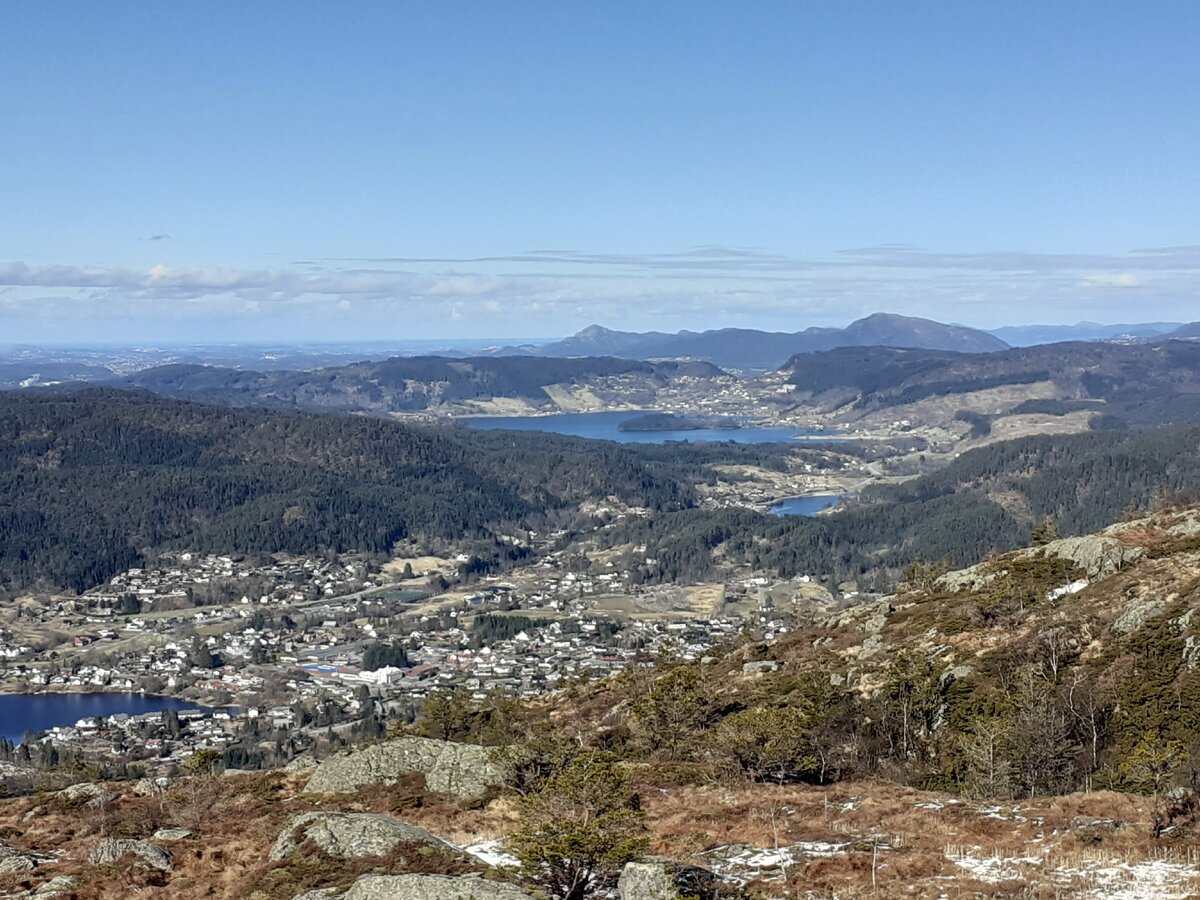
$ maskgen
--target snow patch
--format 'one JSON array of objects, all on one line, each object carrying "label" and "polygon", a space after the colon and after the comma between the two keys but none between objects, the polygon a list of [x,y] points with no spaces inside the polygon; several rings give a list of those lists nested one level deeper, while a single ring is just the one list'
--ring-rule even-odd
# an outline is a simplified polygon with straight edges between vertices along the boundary
[{"label": "snow patch", "polygon": [[1097,900],[1183,900],[1196,896],[1195,883],[1200,877],[1200,869],[1195,865],[1162,859],[1155,859],[1132,862],[1102,856],[1069,865],[1053,865],[1053,858],[1028,856],[1018,857],[984,856],[962,851],[947,850],[949,860],[976,879],[989,883],[1013,881],[1071,889],[1072,895]]},{"label": "snow patch", "polygon": [[504,849],[505,845],[502,840],[490,840],[463,847],[462,850],[490,866],[497,867],[516,867],[520,865],[520,861]]}]

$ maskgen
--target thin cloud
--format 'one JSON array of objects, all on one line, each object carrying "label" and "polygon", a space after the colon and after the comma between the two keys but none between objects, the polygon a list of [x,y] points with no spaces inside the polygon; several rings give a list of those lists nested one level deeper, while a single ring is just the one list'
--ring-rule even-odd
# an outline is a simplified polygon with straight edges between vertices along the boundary
[{"label": "thin cloud", "polygon": [[10,327],[22,318],[57,318],[80,329],[86,322],[205,319],[218,329],[223,317],[253,317],[263,322],[338,321],[346,328],[420,327],[429,332],[455,315],[466,323],[506,320],[514,333],[527,331],[532,320],[546,333],[566,333],[592,321],[629,328],[662,323],[693,329],[731,325],[795,331],[813,325],[839,325],[879,309],[989,327],[1035,318],[1126,320],[1131,292],[1158,317],[1194,318],[1190,311],[1200,285],[1200,247],[1187,245],[1142,249],[1110,255],[1003,252],[950,253],[896,243],[842,251],[825,260],[809,260],[750,248],[707,246],[680,252],[627,254],[561,249],[468,258],[398,257],[298,263],[286,267],[242,268],[157,265],[146,269],[63,264],[0,263],[0,306]]},{"label": "thin cloud", "polygon": [[400,272],[370,271],[304,273],[287,269],[242,270],[213,267],[170,267],[159,264],[147,270],[66,265],[30,266],[20,261],[0,265],[0,284],[19,287],[107,289],[121,291],[133,296],[172,298],[202,297],[211,294],[253,292],[285,298],[306,294],[338,295],[351,294],[384,294],[419,290],[433,283],[428,276]]},{"label": "thin cloud", "polygon": [[534,250],[516,254],[468,257],[414,257],[404,256],[331,259],[327,262],[355,262],[381,264],[422,265],[436,264],[442,265],[525,264],[588,266],[619,269],[644,270],[667,270],[701,272],[712,271],[796,271],[814,268],[822,264],[783,255],[768,253],[752,248],[706,246],[683,252],[622,254],[556,249]]},{"label": "thin cloud", "polygon": [[972,253],[949,253],[926,250],[908,245],[890,244],[840,251],[840,256],[856,264],[882,268],[961,269],[1002,272],[1038,272],[1043,273],[1098,270],[1123,270],[1132,269],[1152,271],[1200,270],[1200,246],[1182,246],[1134,250],[1124,254],[1062,254],[996,251]]}]

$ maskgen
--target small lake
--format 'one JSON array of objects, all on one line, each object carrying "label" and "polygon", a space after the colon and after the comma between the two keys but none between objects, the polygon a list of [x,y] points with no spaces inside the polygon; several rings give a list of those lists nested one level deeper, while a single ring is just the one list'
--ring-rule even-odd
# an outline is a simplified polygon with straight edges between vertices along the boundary
[{"label": "small lake", "polygon": [[621,423],[643,414],[637,411],[620,412],[572,413],[538,416],[490,417],[472,417],[459,420],[471,427],[486,430],[540,431],[578,437],[629,443],[662,443],[670,441],[690,441],[697,442],[728,441],[743,443],[793,442],[799,437],[822,435],[822,432],[806,432],[792,427],[746,427],[733,429],[711,428],[659,431],[621,431],[619,427]]},{"label": "small lake", "polygon": [[170,697],[132,693],[91,692],[78,693],[0,694],[0,736],[19,743],[28,731],[43,732],[57,725],[73,725],[80,719],[98,716],[102,717],[120,713],[135,715],[172,709],[181,710],[203,709],[194,703]]},{"label": "small lake", "polygon": [[843,495],[835,494],[813,495],[786,499],[772,506],[769,511],[772,515],[785,516],[811,516],[835,506],[843,499]]}]

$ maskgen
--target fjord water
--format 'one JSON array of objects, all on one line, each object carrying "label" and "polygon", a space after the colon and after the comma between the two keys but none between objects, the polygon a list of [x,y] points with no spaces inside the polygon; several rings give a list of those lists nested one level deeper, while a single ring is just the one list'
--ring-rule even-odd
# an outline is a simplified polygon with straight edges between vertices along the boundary
[{"label": "fjord water", "polygon": [[27,732],[43,732],[55,726],[73,725],[80,719],[91,717],[103,717],[120,713],[135,715],[172,709],[179,710],[202,709],[199,705],[171,697],[133,693],[92,692],[78,693],[0,694],[0,736],[19,743]]},{"label": "fjord water", "polygon": [[663,443],[669,441],[731,441],[741,443],[789,442],[821,434],[820,432],[807,432],[788,427],[743,427],[735,429],[707,428],[683,430],[653,431],[620,431],[620,424],[639,415],[637,411],[622,412],[570,413],[541,416],[487,417],[474,417],[461,420],[471,427],[488,430],[540,431],[570,436],[630,443]]}]

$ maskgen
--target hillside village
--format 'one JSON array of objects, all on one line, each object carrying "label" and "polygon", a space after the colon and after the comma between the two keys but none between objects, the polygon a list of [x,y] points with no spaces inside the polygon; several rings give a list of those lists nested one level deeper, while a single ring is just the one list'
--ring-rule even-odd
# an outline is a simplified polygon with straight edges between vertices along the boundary
[{"label": "hillside village", "polygon": [[[311,748],[327,729],[350,736],[365,718],[410,719],[430,693],[462,689],[478,700],[495,691],[530,699],[566,685],[603,678],[667,652],[695,660],[748,629],[767,636],[788,633],[792,616],[775,610],[775,598],[827,607],[833,598],[807,577],[775,584],[760,576],[698,589],[632,584],[626,572],[578,575],[567,551],[553,551],[527,567],[438,590],[467,558],[421,559],[419,576],[393,563],[382,568],[361,558],[252,560],[184,552],[151,567],[133,568],[77,598],[20,606],[10,626],[0,630],[3,688],[10,691],[132,691],[176,697],[199,706],[178,711],[179,728],[161,728],[162,714],[118,715],[54,727],[45,739],[89,752],[124,754],[139,743],[162,763],[179,762],[199,750],[266,741],[291,756]],[[364,667],[364,652],[371,647],[403,647],[404,663]]]}]

